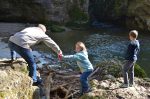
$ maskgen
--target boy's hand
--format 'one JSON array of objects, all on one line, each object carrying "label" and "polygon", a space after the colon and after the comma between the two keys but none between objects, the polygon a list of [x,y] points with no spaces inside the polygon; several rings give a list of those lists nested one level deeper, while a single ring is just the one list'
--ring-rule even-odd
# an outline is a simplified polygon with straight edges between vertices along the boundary
[{"label": "boy's hand", "polygon": [[61,61],[62,59],[62,55],[63,57],[62,52],[61,50],[58,54],[58,60]]}]

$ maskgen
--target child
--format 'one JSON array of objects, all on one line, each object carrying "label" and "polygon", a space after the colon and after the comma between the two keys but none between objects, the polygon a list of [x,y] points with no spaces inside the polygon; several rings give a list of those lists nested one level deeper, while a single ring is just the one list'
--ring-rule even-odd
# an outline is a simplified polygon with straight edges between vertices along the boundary
[{"label": "child", "polygon": [[[130,31],[129,35],[129,39],[131,40],[128,46],[128,49],[127,50],[125,60],[126,58],[126,62],[123,68],[124,83],[122,86],[119,87],[124,88],[132,87],[134,83],[133,84],[134,80],[134,66],[137,60],[137,55],[140,49],[140,45],[138,40],[136,40],[138,36],[138,31],[134,30],[133,30],[131,31]],[[129,75],[129,81],[128,78],[128,73]]]},{"label": "child", "polygon": [[85,92],[86,93],[90,91],[88,80],[88,76],[92,73],[93,69],[93,67],[91,63],[88,58],[88,55],[87,50],[83,42],[77,42],[75,46],[75,48],[76,54],[72,55],[66,55],[62,57],[64,58],[73,59],[77,61],[77,65],[79,66],[81,73],[82,73],[80,77],[81,89],[81,94],[82,96]]}]

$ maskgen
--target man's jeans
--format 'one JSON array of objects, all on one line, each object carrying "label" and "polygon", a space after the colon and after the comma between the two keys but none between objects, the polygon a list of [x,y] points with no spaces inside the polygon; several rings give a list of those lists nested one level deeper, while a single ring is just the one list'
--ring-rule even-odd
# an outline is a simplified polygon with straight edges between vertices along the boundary
[{"label": "man's jeans", "polygon": [[82,73],[80,77],[81,87],[81,94],[82,94],[88,91],[89,89],[88,76],[92,73],[92,69],[91,71],[85,72]]},{"label": "man's jeans", "polygon": [[9,46],[11,53],[11,59],[15,59],[16,57],[16,52],[22,57],[23,57],[28,64],[29,68],[29,75],[33,80],[33,82],[36,82],[37,81],[36,68],[37,68],[34,58],[32,54],[32,50],[21,47],[9,41]]},{"label": "man's jeans", "polygon": [[[136,61],[130,61],[128,60],[128,61],[126,61],[125,65],[124,65],[124,67],[123,67],[124,84],[129,84],[130,83],[130,84],[133,84],[134,81],[134,66]],[[128,79],[128,78],[130,78]],[[128,77],[129,76],[129,77]]]}]

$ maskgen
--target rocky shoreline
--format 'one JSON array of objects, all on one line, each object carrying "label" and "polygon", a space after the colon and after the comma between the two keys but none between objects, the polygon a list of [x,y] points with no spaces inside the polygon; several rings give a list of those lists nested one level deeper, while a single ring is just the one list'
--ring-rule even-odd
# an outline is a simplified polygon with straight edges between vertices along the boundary
[{"label": "rocky shoreline", "polygon": [[[68,99],[78,99],[80,95],[79,94],[80,87],[79,82],[79,74],[76,69],[77,68],[72,68],[74,64],[73,62],[68,62],[64,61],[60,62],[55,57],[55,55],[51,54],[47,55],[46,53],[35,51],[33,53],[38,66],[38,71],[43,79],[44,81],[44,86],[34,87],[32,85],[32,81],[30,77],[28,77],[28,74],[27,65],[25,61],[19,58],[18,58],[16,62],[12,63],[9,63],[10,58],[9,49],[7,43],[1,42],[0,50],[4,53],[0,53],[0,74],[1,72],[0,79],[0,99],[6,99],[4,98],[11,99],[13,98],[18,99],[43,99],[51,97],[51,99],[59,99],[63,98]],[[121,67],[122,65],[120,61],[112,60],[111,61],[107,60],[104,62],[102,62],[96,65],[99,69],[98,70],[98,71],[89,78],[92,88],[92,92],[91,92],[80,97],[80,99],[93,99],[97,98],[108,99],[149,99],[150,97],[150,82],[149,80],[145,80],[142,78],[135,78],[135,86],[130,88],[123,89],[118,87],[122,84],[123,81],[121,77]],[[1,29],[3,31],[1,37],[8,39],[7,38],[12,34],[10,33],[14,33],[20,29],[25,27],[25,24],[21,24],[16,23],[7,28]],[[17,24],[19,25],[19,29],[18,27],[12,31],[11,28],[16,27]],[[94,43],[93,43],[89,46],[94,47]],[[100,37],[102,36],[96,35],[96,37]],[[90,42],[92,41],[88,41],[86,43]],[[9,24],[4,24],[7,25]],[[0,41],[2,40],[1,38]]]},{"label": "rocky shoreline", "polygon": [[[41,86],[37,87],[33,87],[31,78],[27,76],[28,72],[27,68],[27,64],[21,59],[16,60],[13,64],[9,64],[9,60],[0,60],[0,74],[1,72],[0,79],[0,98],[3,99],[7,98],[8,99],[12,99],[12,97],[16,99],[45,99],[47,96],[47,99],[57,99],[63,99],[61,98],[68,99],[78,99],[80,95],[79,94],[80,85],[79,84],[79,73],[74,71],[70,71],[61,66],[59,66],[63,68],[51,68],[51,66],[47,64],[43,65],[43,67],[38,70],[40,74],[44,81],[44,85],[42,88]],[[102,79],[100,75],[102,75],[101,73],[101,69],[100,69],[89,78],[91,87],[92,87],[92,91],[80,97],[80,99],[96,99],[94,98],[101,99],[149,99],[150,97],[150,81],[142,79],[143,78],[135,78],[135,83],[134,87],[124,88],[119,88],[119,86],[123,83],[123,79],[121,78],[116,78],[113,76],[109,75],[105,75],[105,78]]]}]

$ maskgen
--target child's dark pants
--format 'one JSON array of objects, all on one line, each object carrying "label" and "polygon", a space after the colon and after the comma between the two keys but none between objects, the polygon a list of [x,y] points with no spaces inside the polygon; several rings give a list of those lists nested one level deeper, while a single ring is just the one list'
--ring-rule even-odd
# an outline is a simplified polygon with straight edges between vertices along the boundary
[{"label": "child's dark pants", "polygon": [[[134,66],[136,61],[131,61],[127,60],[123,68],[124,84],[130,84],[128,83],[133,84],[134,80]],[[129,79],[128,80],[128,78],[129,78]]]},{"label": "child's dark pants", "polygon": [[83,72],[80,77],[81,87],[81,94],[86,93],[89,89],[88,77],[92,72],[93,71],[89,71],[87,72]]}]

